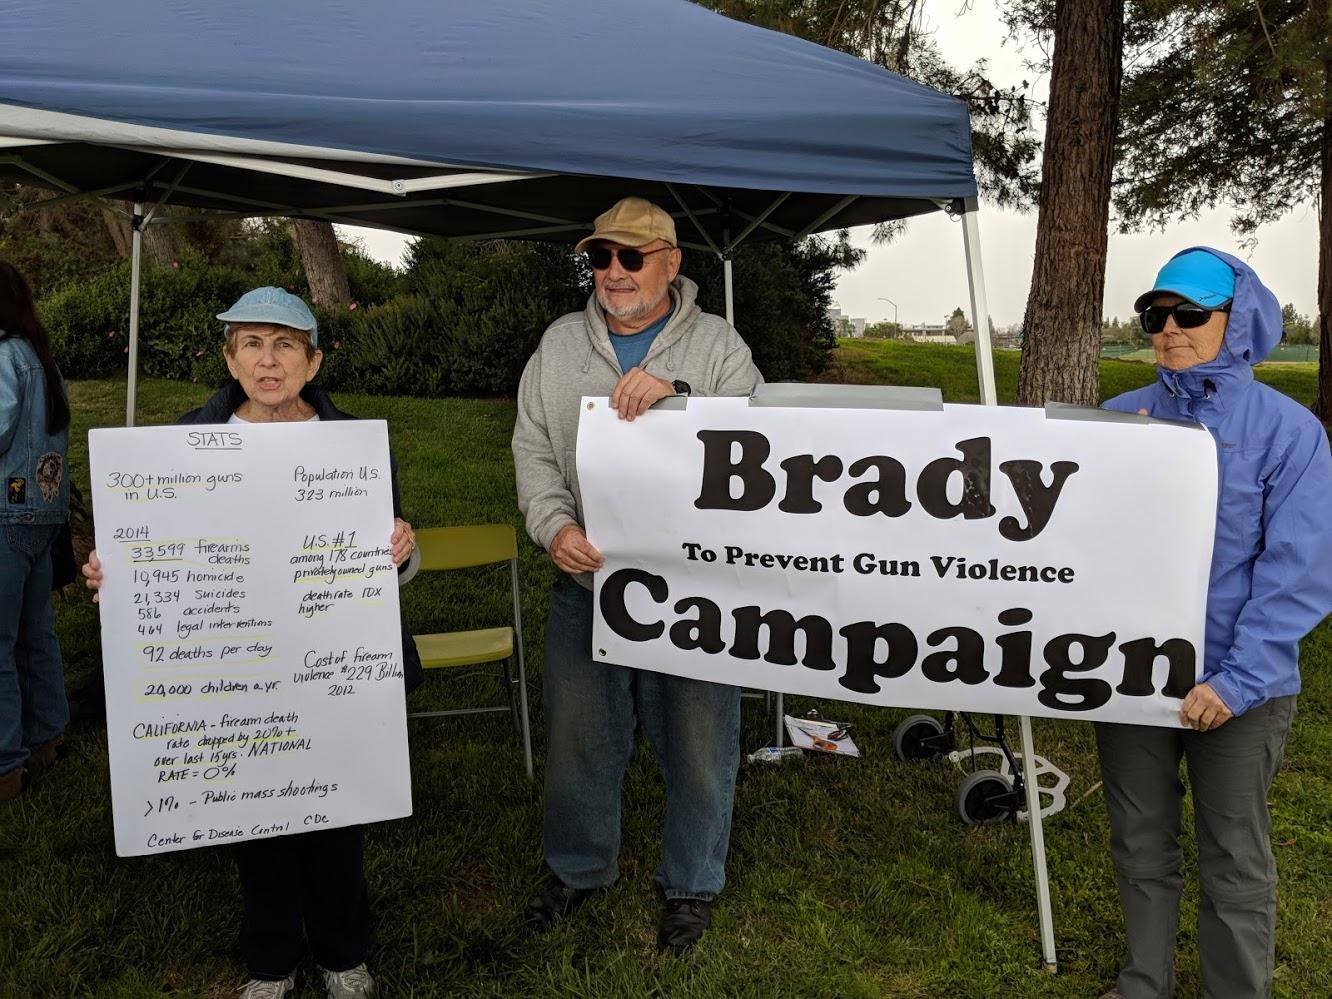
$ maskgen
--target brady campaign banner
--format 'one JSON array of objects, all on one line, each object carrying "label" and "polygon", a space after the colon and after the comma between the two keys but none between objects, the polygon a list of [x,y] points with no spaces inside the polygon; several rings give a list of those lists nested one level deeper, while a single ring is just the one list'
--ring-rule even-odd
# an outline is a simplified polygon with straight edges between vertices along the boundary
[{"label": "brady campaign banner", "polygon": [[606,558],[595,578],[594,657],[601,661],[752,688],[885,705],[1170,725],[1200,671],[1216,500],[1216,457],[1211,437],[1199,427],[1161,422],[1055,418],[1038,409],[949,405],[935,411],[755,407],[746,399],[690,398],[683,410],[654,410],[631,422],[620,419],[605,399],[583,399],[577,454],[578,496],[590,540]]}]

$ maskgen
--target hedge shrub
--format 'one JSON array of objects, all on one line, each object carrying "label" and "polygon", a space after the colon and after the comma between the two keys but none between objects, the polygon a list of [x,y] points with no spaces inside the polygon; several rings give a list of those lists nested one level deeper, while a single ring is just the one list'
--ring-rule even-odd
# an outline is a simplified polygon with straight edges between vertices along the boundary
[{"label": "hedge shrub", "polygon": [[[324,359],[320,380],[328,388],[414,396],[485,396],[513,394],[524,366],[547,326],[560,315],[582,309],[592,286],[587,266],[564,246],[508,241],[478,243],[420,240],[410,246],[401,272],[349,252],[349,275],[356,304],[351,310],[315,307]],[[211,264],[197,256],[162,267],[145,266],[141,301],[140,370],[150,376],[220,385],[228,375],[221,354],[222,330],[214,316],[252,286],[282,282],[299,294],[307,290],[292,276],[295,252],[281,227],[267,226]],[[842,241],[808,240],[796,247],[763,245],[741,251],[735,258],[737,325],[751,347],[760,369],[769,380],[799,379],[821,371],[835,342],[827,311],[836,270],[854,262],[855,252]],[[125,372],[130,270],[124,262],[47,295],[40,308],[67,378],[108,378]],[[708,311],[723,314],[720,264],[712,257],[689,252],[683,269],[700,284],[700,304]]]}]

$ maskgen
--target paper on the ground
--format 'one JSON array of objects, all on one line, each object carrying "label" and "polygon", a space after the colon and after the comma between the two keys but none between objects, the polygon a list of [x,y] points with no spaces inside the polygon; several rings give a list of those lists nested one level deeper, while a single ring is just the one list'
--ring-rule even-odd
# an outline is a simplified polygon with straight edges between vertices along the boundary
[{"label": "paper on the ground", "polygon": [[832,740],[827,737],[840,726],[829,722],[784,715],[784,722],[792,744],[802,749],[860,758],[860,751],[848,733],[838,740]]},{"label": "paper on the ground", "polygon": [[88,441],[98,550],[104,569],[100,608],[116,850],[122,856],[159,853],[406,816],[411,813],[397,580],[389,549],[393,515],[386,425],[381,420],[92,430]]}]

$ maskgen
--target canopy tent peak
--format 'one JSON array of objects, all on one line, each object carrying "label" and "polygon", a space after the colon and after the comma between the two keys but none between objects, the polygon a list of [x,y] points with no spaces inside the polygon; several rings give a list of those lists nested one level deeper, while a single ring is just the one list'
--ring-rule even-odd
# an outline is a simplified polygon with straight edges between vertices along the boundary
[{"label": "canopy tent peak", "polygon": [[703,236],[708,248],[721,258],[722,252],[708,233],[706,229],[700,222],[696,213],[687,203],[675,185],[669,183],[665,186],[675,199],[685,215],[694,226],[696,231]]},{"label": "canopy tent peak", "polygon": [[193,165],[193,163],[187,161],[181,165],[164,193],[152,205],[142,219],[136,219],[136,226],[149,225],[157,211],[169,200]]},{"label": "canopy tent peak", "polygon": [[[790,192],[785,192],[778,195],[759,216],[755,217],[748,216],[740,212],[735,212],[742,217],[749,219],[750,223],[727,247],[728,255],[737,247],[756,229],[761,225],[766,224],[766,219],[790,197]],[[778,229],[775,226],[770,228]]]}]

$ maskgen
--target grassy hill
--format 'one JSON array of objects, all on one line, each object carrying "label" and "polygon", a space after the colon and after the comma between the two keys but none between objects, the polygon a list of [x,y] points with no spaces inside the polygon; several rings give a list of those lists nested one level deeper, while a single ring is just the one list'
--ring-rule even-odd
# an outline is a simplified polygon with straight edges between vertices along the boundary
[{"label": "grassy hill", "polygon": [[[842,339],[831,367],[821,380],[862,384],[891,384],[939,386],[947,402],[979,402],[974,348],[970,346],[946,346],[875,340]],[[1317,392],[1317,365],[1300,363],[1260,364],[1256,370],[1258,379],[1306,404],[1312,404]],[[1137,361],[1103,359],[1100,363],[1101,398],[1105,399],[1148,383],[1156,377],[1154,365]],[[998,351],[994,353],[996,386],[1001,404],[1015,402],[1020,354],[1015,351]]]}]

